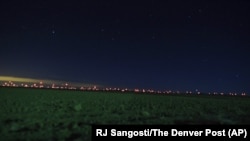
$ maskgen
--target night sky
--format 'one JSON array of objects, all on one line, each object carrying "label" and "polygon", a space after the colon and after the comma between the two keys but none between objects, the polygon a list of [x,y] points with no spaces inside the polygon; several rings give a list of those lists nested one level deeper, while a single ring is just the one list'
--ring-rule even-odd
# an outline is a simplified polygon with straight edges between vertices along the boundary
[{"label": "night sky", "polygon": [[92,83],[110,87],[133,88],[141,88],[159,90],[195,91],[197,89],[202,92],[243,92],[250,93],[250,56],[249,52],[250,42],[250,0],[223,1],[219,0],[166,0],[158,1],[154,0],[134,1],[109,1],[103,0],[97,1],[93,0],[85,1],[60,1],[32,0],[28,1],[18,0],[0,1],[0,76],[9,76],[63,80],[71,82]]}]

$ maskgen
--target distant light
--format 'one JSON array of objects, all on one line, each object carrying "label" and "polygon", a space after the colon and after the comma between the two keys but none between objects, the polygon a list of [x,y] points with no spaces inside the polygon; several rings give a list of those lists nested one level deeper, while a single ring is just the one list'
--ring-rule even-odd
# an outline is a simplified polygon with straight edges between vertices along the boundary
[{"label": "distant light", "polygon": [[139,92],[139,89],[134,89],[134,92]]}]

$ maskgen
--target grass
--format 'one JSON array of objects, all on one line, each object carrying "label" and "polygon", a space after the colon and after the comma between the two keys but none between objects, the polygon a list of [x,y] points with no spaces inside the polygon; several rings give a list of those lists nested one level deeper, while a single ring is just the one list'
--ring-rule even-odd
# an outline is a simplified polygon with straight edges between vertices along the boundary
[{"label": "grass", "polygon": [[83,140],[91,140],[91,124],[162,124],[166,125],[179,124],[189,125],[190,124],[224,124],[228,125],[241,124],[250,124],[250,98],[246,97],[211,96],[198,96],[172,95],[142,94],[128,93],[98,92],[69,91],[46,89],[4,88],[0,86],[0,140],[72,140],[76,139]]}]

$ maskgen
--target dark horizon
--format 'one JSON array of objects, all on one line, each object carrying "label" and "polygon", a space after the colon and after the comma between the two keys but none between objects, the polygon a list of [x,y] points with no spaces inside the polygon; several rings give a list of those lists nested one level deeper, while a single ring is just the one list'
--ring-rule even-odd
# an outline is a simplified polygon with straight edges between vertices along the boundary
[{"label": "dark horizon", "polygon": [[71,82],[89,83],[112,87],[164,90],[194,91],[197,89],[202,92],[225,92],[250,93],[250,58],[248,48],[250,44],[250,19],[250,2],[245,0],[233,1],[210,1],[206,0],[198,1],[164,1],[148,0],[143,2],[99,1],[74,1],[70,2],[60,1],[6,1],[0,3],[0,14],[1,18],[0,29],[0,76],[10,76],[59,80]]}]

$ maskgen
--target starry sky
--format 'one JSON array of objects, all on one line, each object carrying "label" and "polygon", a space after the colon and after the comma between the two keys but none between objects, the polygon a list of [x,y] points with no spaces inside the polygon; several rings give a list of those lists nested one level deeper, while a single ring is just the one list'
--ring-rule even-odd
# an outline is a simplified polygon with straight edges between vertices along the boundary
[{"label": "starry sky", "polygon": [[99,1],[95,0],[83,1],[66,1],[32,0],[26,1],[10,0],[0,2],[0,75],[22,77],[51,79],[56,80],[66,80],[70,82],[94,83],[109,87],[134,88],[140,88],[160,90],[175,90],[184,91],[189,90],[193,91],[197,89],[202,92],[243,92],[250,93],[250,57],[249,53],[250,41],[250,2],[246,0],[225,1],[221,0],[216,1],[210,0],[169,0],[159,1],[155,0],[133,1]]}]

